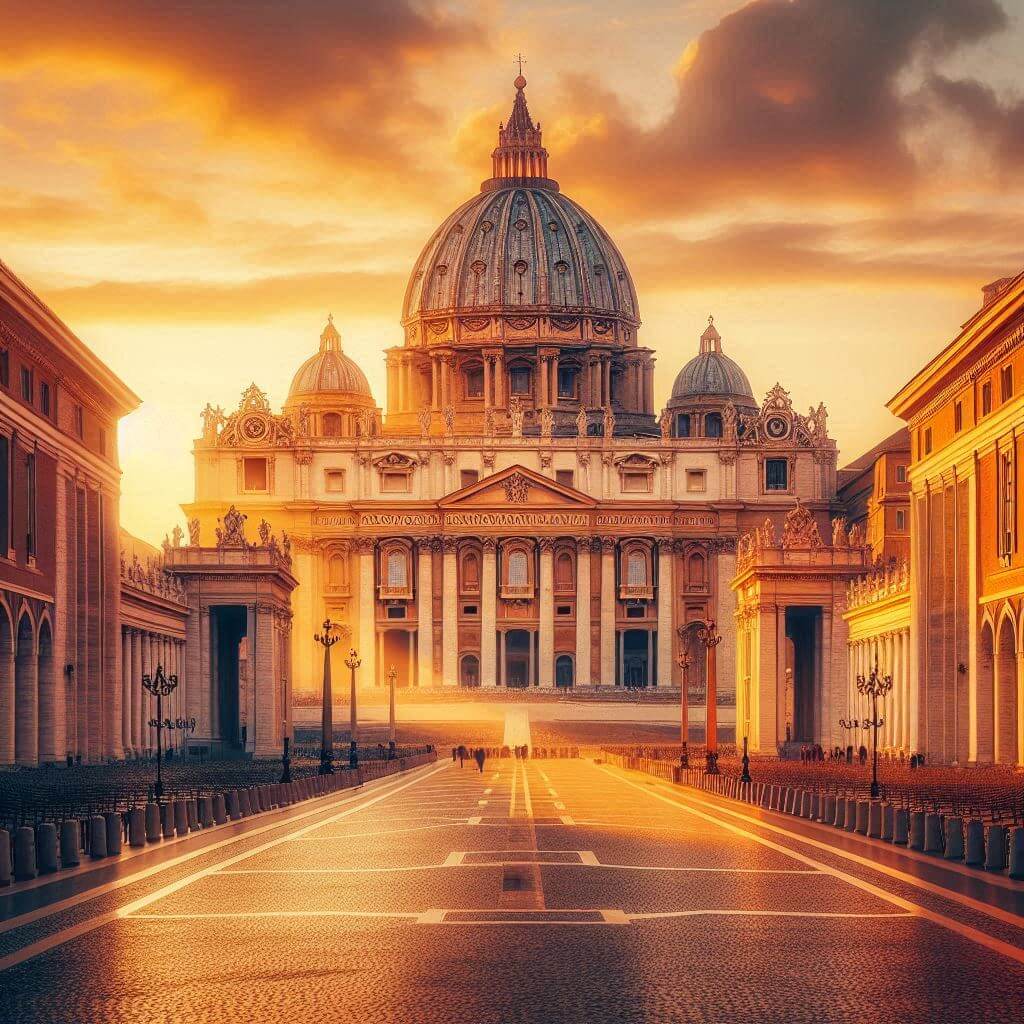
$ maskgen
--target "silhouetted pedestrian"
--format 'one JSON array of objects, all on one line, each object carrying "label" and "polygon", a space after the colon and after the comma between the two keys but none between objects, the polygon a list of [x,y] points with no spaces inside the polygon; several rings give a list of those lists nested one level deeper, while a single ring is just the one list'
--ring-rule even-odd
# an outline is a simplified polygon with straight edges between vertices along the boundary
[{"label": "silhouetted pedestrian", "polygon": [[477,748],[474,754],[474,758],[478,766],[480,773],[483,774],[485,759],[486,756],[483,748]]}]

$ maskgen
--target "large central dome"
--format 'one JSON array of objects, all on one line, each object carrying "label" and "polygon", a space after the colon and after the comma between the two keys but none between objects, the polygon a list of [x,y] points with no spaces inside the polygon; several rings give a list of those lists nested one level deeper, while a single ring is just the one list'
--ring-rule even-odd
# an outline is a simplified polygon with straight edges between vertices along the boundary
[{"label": "large central dome", "polygon": [[434,232],[413,268],[403,307],[403,323],[419,315],[480,311],[518,314],[593,315],[617,319],[634,327],[640,322],[635,290],[623,258],[612,240],[592,216],[559,191],[558,183],[547,177],[547,154],[540,143],[540,125],[532,125],[524,96],[525,78],[516,79],[517,93],[509,121],[499,129],[499,144],[492,155],[495,176],[483,183],[480,193],[457,209]]}]

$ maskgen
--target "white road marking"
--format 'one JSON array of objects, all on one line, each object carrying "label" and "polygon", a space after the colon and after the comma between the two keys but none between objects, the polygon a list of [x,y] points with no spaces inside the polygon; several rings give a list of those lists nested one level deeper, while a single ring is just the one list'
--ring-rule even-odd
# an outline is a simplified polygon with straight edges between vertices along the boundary
[{"label": "white road marking", "polygon": [[565,815],[561,815],[561,824],[568,826],[573,826],[577,824],[571,816]]},{"label": "white road marking", "polygon": [[566,805],[562,802],[557,802],[557,800],[554,804],[555,809],[560,810],[566,810]]},{"label": "white road marking", "polygon": [[466,823],[468,825],[475,826],[480,825],[482,821],[482,817],[476,816],[468,819]]},{"label": "white road marking", "polygon": [[490,801],[484,800],[479,800],[478,802],[478,806],[487,806],[489,802]]},{"label": "white road marking", "polygon": [[[853,887],[873,895],[914,915],[943,927],[984,947],[1003,954],[1020,963],[1024,963],[1024,950],[939,913],[911,902],[871,883],[808,857],[785,846],[660,793],[617,774],[607,766],[601,766],[602,770],[635,789],[653,798],[674,806],[732,833],[745,836],[766,847],[785,854],[798,861],[818,868],[823,872],[845,881]],[[838,851],[814,840],[804,840],[833,854]],[[857,860],[884,871],[885,867],[858,857]],[[773,830],[798,839],[803,838],[770,825]],[[743,818],[759,825],[764,824],[722,808],[735,817]],[[899,871],[892,874],[903,875]]]},{"label": "white road marking", "polygon": [[139,921],[246,919],[272,918],[321,917],[389,918],[398,919],[415,919],[419,917],[417,913],[409,912],[359,911],[343,910],[304,910],[300,911],[263,911],[155,914],[139,913],[123,916],[125,920]]},{"label": "white road marking", "polygon": [[732,909],[706,910],[699,909],[682,911],[662,912],[630,913],[625,915],[632,921],[703,916],[739,916],[762,917],[783,917],[841,919],[914,918],[919,916],[911,912],[820,912]]}]

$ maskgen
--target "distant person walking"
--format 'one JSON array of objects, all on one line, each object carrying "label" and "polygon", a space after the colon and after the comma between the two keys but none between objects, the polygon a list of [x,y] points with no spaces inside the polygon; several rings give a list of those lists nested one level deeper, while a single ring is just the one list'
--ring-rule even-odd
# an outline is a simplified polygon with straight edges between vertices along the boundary
[{"label": "distant person walking", "polygon": [[465,746],[460,744],[457,750],[458,757],[460,769],[464,766],[464,760],[467,755],[467,751]]},{"label": "distant person walking", "polygon": [[455,763],[457,759],[457,748],[453,747],[451,752],[452,756],[452,760],[454,764]]},{"label": "distant person walking", "polygon": [[483,773],[485,760],[485,753],[483,748],[477,748],[474,753],[474,758],[478,766],[478,768],[481,774]]}]

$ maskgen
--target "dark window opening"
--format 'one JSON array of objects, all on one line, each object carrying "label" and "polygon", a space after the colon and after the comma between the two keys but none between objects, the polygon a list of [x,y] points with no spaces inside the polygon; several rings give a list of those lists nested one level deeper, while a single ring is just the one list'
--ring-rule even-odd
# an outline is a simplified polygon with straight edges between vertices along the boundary
[{"label": "dark window opening", "polygon": [[992,408],[992,386],[990,381],[983,384],[981,393],[982,415],[986,415],[990,413]]},{"label": "dark window opening", "polygon": [[962,430],[963,422],[963,413],[962,402],[957,401],[954,406],[954,431],[958,433]]},{"label": "dark window opening", "polygon": [[676,419],[676,436],[685,438],[691,436],[691,422],[689,414],[679,414]]},{"label": "dark window opening", "polygon": [[560,605],[556,607],[556,614],[559,616],[570,616],[572,613],[572,607],[569,605]]},{"label": "dark window opening", "polygon": [[471,399],[484,398],[484,375],[482,367],[477,366],[469,368],[465,372],[465,377],[466,397]]},{"label": "dark window opening", "polygon": [[769,491],[784,491],[788,489],[788,461],[784,459],[767,459],[765,463],[765,489]]},{"label": "dark window opening", "polygon": [[705,436],[711,438],[719,438],[723,436],[723,423],[721,415],[717,413],[710,413],[705,416],[704,424],[705,428]]},{"label": "dark window opening", "polygon": [[1006,402],[1013,396],[1013,369],[1012,365],[1007,365],[1000,370],[1000,396],[1001,402]]},{"label": "dark window opening", "polygon": [[509,372],[509,377],[510,393],[513,395],[530,395],[530,372],[528,368],[524,367],[512,367]]},{"label": "dark window opening", "polygon": [[478,605],[463,605],[463,614],[469,616],[473,616],[477,615],[478,609]]},{"label": "dark window opening", "polygon": [[558,397],[561,398],[571,399],[576,397],[577,385],[577,370],[573,367],[559,367],[558,374]]},{"label": "dark window opening", "polygon": [[26,367],[21,367],[21,391],[23,400],[31,404],[34,400],[34,388],[33,371]]},{"label": "dark window opening", "polygon": [[386,617],[389,619],[404,619],[406,616],[406,610],[404,605],[389,605],[386,609]]},{"label": "dark window opening", "polygon": [[40,387],[40,409],[43,415],[49,417],[51,414],[51,394],[50,385],[46,382],[41,382]]}]

